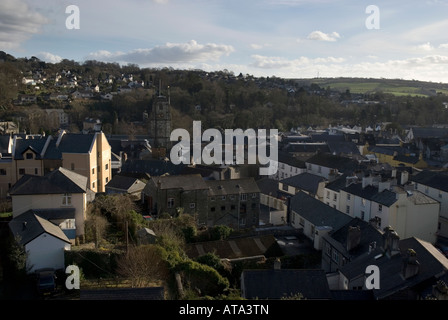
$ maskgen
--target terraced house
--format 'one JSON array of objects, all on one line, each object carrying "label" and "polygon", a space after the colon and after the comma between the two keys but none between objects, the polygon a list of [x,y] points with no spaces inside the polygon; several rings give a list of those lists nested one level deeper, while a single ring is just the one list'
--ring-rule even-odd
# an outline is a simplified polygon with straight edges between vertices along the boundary
[{"label": "terraced house", "polygon": [[111,160],[111,148],[103,132],[99,132],[88,134],[78,134],[68,133],[61,131],[57,137],[40,135],[17,135],[6,137],[2,136],[0,167],[0,197],[6,197],[9,189],[24,175],[31,175],[42,176],[60,167],[64,168],[87,177],[88,181],[88,187],[95,192],[105,192],[105,185],[112,179]]}]

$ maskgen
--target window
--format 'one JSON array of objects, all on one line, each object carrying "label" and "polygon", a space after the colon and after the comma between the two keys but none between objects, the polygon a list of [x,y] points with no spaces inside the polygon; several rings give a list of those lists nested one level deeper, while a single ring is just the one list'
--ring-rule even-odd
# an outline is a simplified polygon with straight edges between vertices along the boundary
[{"label": "window", "polygon": [[442,198],[442,192],[440,190],[439,193],[438,197],[441,198]]},{"label": "window", "polygon": [[105,170],[108,170],[109,167],[108,164],[105,164]]},{"label": "window", "polygon": [[221,198],[221,200],[226,200],[226,196],[224,194]]},{"label": "window", "polygon": [[365,199],[361,199],[361,204],[364,208],[366,205],[366,200]]},{"label": "window", "polygon": [[226,210],[226,206],[221,206],[221,211],[225,211]]},{"label": "window", "polygon": [[25,173],[25,169],[21,168],[19,170],[19,175],[24,175]]},{"label": "window", "polygon": [[195,207],[195,203],[190,203],[189,205],[190,209],[194,209]]},{"label": "window", "polygon": [[364,220],[365,216],[365,212],[363,211],[361,211],[361,219]]},{"label": "window", "polygon": [[92,185],[92,189],[95,189],[95,182],[93,182]]},{"label": "window", "polygon": [[339,263],[339,255],[337,251],[333,251],[332,259],[337,263]]},{"label": "window", "polygon": [[346,214],[350,214],[350,206],[346,206]]},{"label": "window", "polygon": [[72,171],[75,170],[75,164],[73,163],[71,163],[71,169]]},{"label": "window", "polygon": [[7,174],[6,169],[0,169],[0,175],[6,175]]},{"label": "window", "polygon": [[210,211],[211,209],[211,212],[215,212],[215,207],[211,207]]},{"label": "window", "polygon": [[241,202],[242,201],[246,201],[247,199],[247,194],[241,194],[240,197]]},{"label": "window", "polygon": [[230,195],[230,200],[235,200],[235,195]]},{"label": "window", "polygon": [[252,196],[252,198],[257,198],[257,193],[253,193]]},{"label": "window", "polygon": [[245,217],[241,217],[240,220],[240,226],[242,226],[246,225],[246,218]]},{"label": "window", "polygon": [[235,205],[231,205],[231,210],[235,210],[236,208],[236,206]]},{"label": "window", "polygon": [[36,176],[37,174],[38,176],[38,168],[35,168],[34,172]]},{"label": "window", "polygon": [[347,194],[347,200],[350,200],[351,199],[351,195],[349,194]]},{"label": "window", "polygon": [[383,205],[379,204],[378,209],[379,212],[382,212],[382,206]]},{"label": "window", "polygon": [[72,195],[69,193],[65,193],[64,195],[63,193],[62,201],[62,205],[66,206],[70,206],[72,202],[71,201]]},{"label": "window", "polygon": [[168,208],[173,208],[174,206],[174,202],[175,204],[174,198],[168,198],[167,205]]},{"label": "window", "polygon": [[337,193],[334,193],[333,198],[334,201],[337,201]]},{"label": "window", "polygon": [[105,179],[106,185],[108,183],[109,179],[107,176]]},{"label": "window", "polygon": [[326,254],[329,256],[331,256],[331,245],[328,243],[326,243],[325,250]]},{"label": "window", "polygon": [[92,174],[95,174],[95,168],[92,168]]},{"label": "window", "polygon": [[33,159],[33,153],[26,153],[26,159]]},{"label": "window", "polygon": [[287,185],[283,183],[282,186],[282,190],[287,191],[288,191],[288,185]]},{"label": "window", "polygon": [[330,197],[330,191],[327,191],[326,194],[326,198],[329,199]]}]

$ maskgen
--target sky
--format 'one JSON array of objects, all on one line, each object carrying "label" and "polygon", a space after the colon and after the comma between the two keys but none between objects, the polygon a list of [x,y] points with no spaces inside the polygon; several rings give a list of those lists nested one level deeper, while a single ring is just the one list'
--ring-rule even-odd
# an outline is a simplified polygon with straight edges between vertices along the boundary
[{"label": "sky", "polygon": [[338,1],[322,0],[113,0],[107,1],[93,0],[0,0],[0,49],[16,57],[36,57],[47,62],[57,62],[64,58],[82,63],[87,60],[114,62],[124,65],[135,64],[142,68],[148,67],[218,71],[227,70],[236,74],[247,74],[259,77],[303,78],[352,77],[418,80],[448,83],[448,0],[380,0],[342,0]]}]

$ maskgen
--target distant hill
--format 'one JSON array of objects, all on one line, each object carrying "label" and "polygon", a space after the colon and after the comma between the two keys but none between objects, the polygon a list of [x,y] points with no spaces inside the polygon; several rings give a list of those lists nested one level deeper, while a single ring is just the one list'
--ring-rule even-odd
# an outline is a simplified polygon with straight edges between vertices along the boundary
[{"label": "distant hill", "polygon": [[314,83],[323,88],[331,87],[329,88],[343,92],[349,89],[351,93],[367,94],[372,93],[379,92],[392,94],[398,96],[405,96],[409,95],[414,96],[434,96],[440,93],[447,95],[448,93],[448,84],[413,80],[391,79],[358,78],[357,78],[323,78],[301,79],[294,79],[301,85],[309,85]]}]

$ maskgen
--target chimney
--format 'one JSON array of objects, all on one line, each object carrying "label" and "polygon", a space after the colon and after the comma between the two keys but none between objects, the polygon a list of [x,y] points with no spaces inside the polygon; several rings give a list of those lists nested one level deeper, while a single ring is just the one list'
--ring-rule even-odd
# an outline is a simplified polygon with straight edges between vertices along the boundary
[{"label": "chimney", "polygon": [[409,179],[409,175],[408,171],[402,171],[401,174],[401,185],[406,185],[404,184],[408,183]]},{"label": "chimney", "polygon": [[403,261],[403,271],[402,269],[403,274],[402,274],[405,279],[408,279],[418,274],[419,270],[419,266],[420,264],[417,260],[416,252],[413,249],[409,248],[406,253],[406,256]]},{"label": "chimney", "polygon": [[399,247],[399,237],[397,233],[389,226],[384,229],[385,230],[383,234],[383,243],[384,241],[383,247],[386,254],[390,257],[400,252]]},{"label": "chimney", "polygon": [[369,222],[375,229],[380,229],[380,226],[381,220],[378,216],[374,216],[376,217],[370,219]]},{"label": "chimney", "polygon": [[360,227],[358,226],[349,226],[347,233],[347,240],[346,247],[347,251],[349,251],[355,248],[360,244],[361,232]]},{"label": "chimney", "polygon": [[369,249],[368,253],[370,254],[372,251],[376,249],[376,241],[374,241],[369,244]]},{"label": "chimney", "polygon": [[27,222],[25,221],[23,221],[22,226],[22,230],[25,230],[27,227]]},{"label": "chimney", "polygon": [[274,270],[280,270],[281,268],[281,262],[280,258],[277,258],[274,262]]},{"label": "chimney", "polygon": [[378,193],[382,192],[382,191],[390,189],[391,185],[390,181],[385,181],[383,182],[379,182],[378,191]]}]

